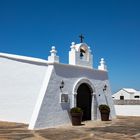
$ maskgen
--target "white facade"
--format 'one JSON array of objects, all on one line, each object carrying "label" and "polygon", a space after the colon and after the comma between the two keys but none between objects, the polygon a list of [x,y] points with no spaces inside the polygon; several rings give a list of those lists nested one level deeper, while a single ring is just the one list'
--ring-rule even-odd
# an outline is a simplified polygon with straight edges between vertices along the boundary
[{"label": "white facade", "polygon": [[122,89],[116,93],[112,95],[114,102],[115,106],[114,104],[115,107],[116,115],[121,116],[140,116],[140,91],[136,91],[135,89],[128,88],[124,88]]},{"label": "white facade", "polygon": [[[110,118],[115,117],[115,113],[114,108],[108,77],[108,73],[105,69],[99,70],[93,69],[92,64],[92,55],[89,47],[85,43],[77,44],[73,43],[69,55],[69,64],[59,64],[59,58],[56,54],[56,51],[54,47],[52,47],[51,54],[52,55],[48,57],[48,61],[39,59],[6,54],[1,53],[0,56],[0,106],[0,120],[8,121],[21,122],[29,124],[29,129],[35,129],[46,128],[56,126],[61,124],[70,123],[69,109],[77,105],[77,95],[79,95],[78,90],[81,84],[85,84],[90,89],[91,95],[91,120],[100,119],[100,115],[98,105],[103,104],[107,104],[110,106],[111,110]],[[105,85],[107,86],[106,90],[103,90]],[[62,99],[62,98],[64,98],[64,103]]]},{"label": "white facade", "polygon": [[124,88],[120,90],[119,91],[112,95],[113,99],[120,100],[122,97],[122,100],[140,100],[140,91],[136,91],[135,89],[128,88]]}]

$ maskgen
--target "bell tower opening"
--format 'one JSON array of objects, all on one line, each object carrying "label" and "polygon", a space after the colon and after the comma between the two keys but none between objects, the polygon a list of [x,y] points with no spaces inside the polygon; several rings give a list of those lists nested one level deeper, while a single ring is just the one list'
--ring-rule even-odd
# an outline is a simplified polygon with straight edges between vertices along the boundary
[{"label": "bell tower opening", "polygon": [[72,41],[71,50],[69,52],[69,64],[74,65],[82,66],[87,67],[93,68],[93,58],[90,48],[86,43],[82,43],[76,44],[73,42]]}]

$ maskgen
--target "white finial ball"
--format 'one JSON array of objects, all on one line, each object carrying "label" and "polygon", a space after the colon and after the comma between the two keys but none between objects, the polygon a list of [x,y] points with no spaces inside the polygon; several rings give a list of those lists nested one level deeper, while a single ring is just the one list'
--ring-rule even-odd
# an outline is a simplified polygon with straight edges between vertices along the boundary
[{"label": "white finial ball", "polygon": [[101,61],[104,61],[104,58],[101,58]]},{"label": "white finial ball", "polygon": [[55,50],[55,46],[52,46],[52,50]]},{"label": "white finial ball", "polygon": [[52,46],[52,51],[55,51],[55,46]]},{"label": "white finial ball", "polygon": [[75,45],[75,42],[72,42],[71,45]]}]

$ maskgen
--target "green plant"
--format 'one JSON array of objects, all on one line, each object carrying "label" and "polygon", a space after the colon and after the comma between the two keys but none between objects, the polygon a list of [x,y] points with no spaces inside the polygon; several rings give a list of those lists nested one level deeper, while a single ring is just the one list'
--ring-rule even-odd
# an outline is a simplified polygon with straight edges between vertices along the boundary
[{"label": "green plant", "polygon": [[83,112],[81,108],[77,107],[74,107],[70,109],[70,113],[82,113]]},{"label": "green plant", "polygon": [[105,104],[101,104],[100,106],[99,104],[99,109],[102,113],[102,111],[110,112],[110,107],[109,106]]}]

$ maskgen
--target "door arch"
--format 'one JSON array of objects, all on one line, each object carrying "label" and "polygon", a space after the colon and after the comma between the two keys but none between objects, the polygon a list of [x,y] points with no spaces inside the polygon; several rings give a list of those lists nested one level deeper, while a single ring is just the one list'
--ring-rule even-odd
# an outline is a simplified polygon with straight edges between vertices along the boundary
[{"label": "door arch", "polygon": [[92,91],[90,86],[86,83],[82,83],[81,86],[80,84],[77,90],[76,102],[76,106],[79,107],[83,110],[83,116],[82,120],[84,121],[87,120],[91,120],[92,101]]}]

